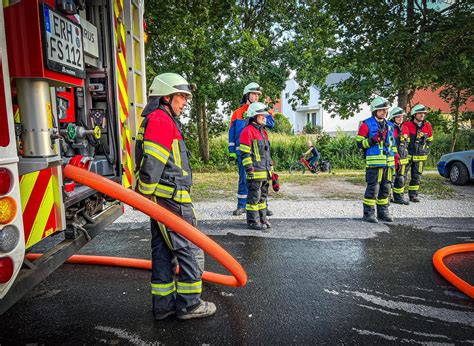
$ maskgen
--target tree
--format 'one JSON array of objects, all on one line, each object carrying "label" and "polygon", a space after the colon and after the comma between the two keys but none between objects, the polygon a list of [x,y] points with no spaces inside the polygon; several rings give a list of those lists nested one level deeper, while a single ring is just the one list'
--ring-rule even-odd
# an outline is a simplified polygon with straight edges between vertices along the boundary
[{"label": "tree", "polygon": [[433,41],[435,44],[432,48],[436,57],[434,62],[437,69],[436,79],[433,88],[442,88],[440,95],[451,107],[451,152],[455,150],[459,125],[459,121],[470,117],[468,112],[462,112],[462,107],[474,94],[474,64],[472,58],[474,55],[474,18],[472,14],[473,7],[464,2],[453,10],[453,15],[447,18],[442,24],[442,30],[438,32],[433,33]]},{"label": "tree", "polygon": [[[455,1],[448,5],[443,1],[410,0],[404,1],[393,0],[377,1],[365,0],[361,1],[315,0],[308,5],[299,7],[301,17],[317,10],[321,13],[316,21],[307,21],[295,31],[294,40],[300,43],[301,59],[293,59],[293,67],[297,72],[296,80],[320,86],[324,106],[344,118],[350,117],[359,110],[359,105],[368,101],[377,93],[392,100],[397,97],[399,106],[405,109],[417,89],[432,86],[439,78],[443,64],[448,56],[441,54],[442,41],[456,42],[458,50],[469,50],[469,40],[462,39],[472,34],[472,2],[464,1]],[[331,72],[349,72],[351,77],[335,85],[325,85],[326,75]],[[310,44],[316,31],[321,33],[321,45]],[[462,28],[454,24],[460,18],[466,25]],[[321,23],[327,23],[325,31],[322,28]],[[305,84],[299,92],[304,93]],[[472,55],[467,55],[468,59],[472,59]],[[469,25],[465,19],[470,18]]]},{"label": "tree", "polygon": [[148,0],[146,4],[147,29],[151,41],[147,50],[147,71],[150,79],[159,73],[172,71],[182,74],[189,81],[197,84],[197,91],[193,93],[191,112],[191,121],[196,122],[200,155],[204,162],[209,161],[209,123],[215,115],[218,108],[218,101],[223,101],[226,105],[225,109],[228,113],[238,105],[244,86],[253,80],[264,86],[266,95],[275,97],[282,90],[288,73],[283,61],[279,58],[278,49],[280,36],[278,27],[274,24],[280,15],[285,12],[282,8],[286,6],[284,1],[248,1],[206,0],[200,1],[184,0],[176,3],[160,0]]},{"label": "tree", "polygon": [[191,120],[196,123],[199,143],[200,154],[205,163],[209,159],[208,136],[208,121],[210,114],[217,109],[217,102],[219,98],[219,88],[221,71],[226,71],[229,67],[229,60],[225,57],[228,38],[230,34],[228,25],[233,13],[228,9],[233,7],[233,1],[197,1],[187,0],[174,3],[161,0],[151,0],[146,2],[147,29],[149,33],[150,41],[147,51],[147,71],[150,78],[160,73],[167,72],[174,72],[182,74],[189,81],[197,84],[197,89],[193,94],[191,113]]},{"label": "tree", "polygon": [[272,128],[272,132],[285,134],[289,135],[293,134],[292,126],[290,122],[282,113],[276,112],[273,115],[275,123],[275,125],[273,129]]}]

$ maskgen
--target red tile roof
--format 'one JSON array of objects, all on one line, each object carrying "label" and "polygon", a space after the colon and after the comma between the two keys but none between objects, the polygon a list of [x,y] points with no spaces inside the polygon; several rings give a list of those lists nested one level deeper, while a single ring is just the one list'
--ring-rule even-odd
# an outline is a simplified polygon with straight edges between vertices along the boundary
[{"label": "red tile roof", "polygon": [[[411,101],[411,103],[413,106],[420,103],[434,110],[441,110],[442,113],[451,113],[450,104],[444,101],[444,100],[439,94],[444,88],[440,88],[432,92],[432,89],[417,90],[414,96]],[[471,97],[460,109],[461,112],[468,111],[474,111],[474,97]]]}]

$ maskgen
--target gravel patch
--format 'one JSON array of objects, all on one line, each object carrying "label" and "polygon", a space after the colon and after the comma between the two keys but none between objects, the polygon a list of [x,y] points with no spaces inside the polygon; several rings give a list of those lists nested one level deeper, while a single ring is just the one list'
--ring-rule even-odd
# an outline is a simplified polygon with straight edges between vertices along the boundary
[{"label": "gravel patch", "polygon": [[[362,205],[361,201],[348,200],[318,200],[306,201],[284,200],[270,200],[269,205],[274,214],[270,219],[295,219],[348,218],[360,218],[362,215]],[[474,217],[474,200],[444,200],[423,198],[421,195],[421,203],[412,203],[407,206],[392,204],[390,207],[391,212],[395,218],[443,218],[456,217],[461,218],[470,217]],[[235,202],[229,201],[223,201],[219,202],[199,202],[195,203],[195,208],[198,220],[234,220],[245,219],[245,215],[238,217],[232,216],[232,212],[236,207]],[[118,223],[127,223],[144,222],[148,220],[148,216],[126,205],[124,215],[115,221]]]}]

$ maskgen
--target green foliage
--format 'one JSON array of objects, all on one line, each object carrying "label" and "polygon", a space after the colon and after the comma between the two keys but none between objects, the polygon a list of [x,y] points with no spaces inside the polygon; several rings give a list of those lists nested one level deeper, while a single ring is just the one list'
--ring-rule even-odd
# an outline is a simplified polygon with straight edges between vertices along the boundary
[{"label": "green foliage", "polygon": [[355,137],[340,133],[335,137],[330,139],[328,143],[320,149],[321,157],[327,159],[331,162],[332,167],[336,168],[357,169],[361,169],[365,167],[361,150],[357,146]]},{"label": "green foliage", "polygon": [[290,122],[282,113],[276,112],[273,115],[275,123],[274,127],[271,131],[275,133],[278,133],[290,135],[293,134],[292,126]]},{"label": "green foliage", "polygon": [[280,55],[280,50],[285,41],[280,26],[276,24],[282,21],[285,13],[290,13],[289,8],[296,5],[280,1],[244,1],[212,0],[171,2],[162,0],[147,0],[145,12],[149,37],[146,60],[148,85],[156,74],[170,71],[182,74],[190,82],[196,83],[198,88],[193,94],[191,121],[196,124],[195,132],[200,140],[200,155],[207,161],[207,141],[222,130],[222,114],[218,114],[218,101],[223,102],[226,114],[238,107],[244,86],[250,82],[258,82],[264,89],[264,95],[277,100],[288,76],[288,67]]},{"label": "green foliage", "polygon": [[[342,134],[332,138],[325,133],[321,133],[317,135],[306,136],[298,135],[298,136],[273,133],[269,133],[272,157],[274,161],[277,170],[288,170],[291,164],[299,160],[302,154],[308,150],[307,141],[309,137],[312,141],[314,146],[320,151],[322,160],[330,160],[333,168],[358,169],[364,167],[360,150],[356,146],[355,138]],[[234,164],[228,162],[228,141],[226,133],[210,140],[210,159],[209,164],[205,165],[199,157],[197,143],[195,139],[186,139],[186,142],[191,152],[191,162],[193,169],[200,171],[207,170],[228,170],[233,169]]]},{"label": "green foliage", "polygon": [[[474,29],[473,11],[474,6],[472,1],[457,1],[453,2],[412,0],[402,1],[381,1],[363,0],[359,1],[315,0],[297,8],[293,15],[299,19],[298,24],[289,27],[295,31],[292,40],[295,51],[305,52],[296,58],[291,51],[286,53],[292,67],[297,73],[296,78],[300,83],[300,89],[294,94],[301,99],[307,98],[307,85],[319,85],[324,106],[327,110],[338,114],[343,118],[352,117],[358,110],[360,105],[370,100],[376,94],[386,97],[393,101],[397,96],[399,105],[404,109],[416,90],[424,87],[456,85],[453,91],[471,89],[473,83]],[[326,85],[326,76],[333,72],[346,72],[351,74],[349,78],[335,85]]]},{"label": "green foliage", "polygon": [[[287,135],[275,133],[269,133],[272,157],[275,162],[275,167],[277,171],[287,171],[292,163],[298,161],[302,154],[308,150],[307,140],[311,139],[314,145],[321,154],[321,159],[330,161],[333,168],[340,169],[365,169],[365,164],[363,158],[362,151],[357,148],[355,137],[341,132],[334,137],[328,136],[325,132],[315,135]],[[226,171],[235,170],[235,164],[228,161],[228,141],[227,134],[223,134],[210,140],[210,160],[208,164],[204,164],[198,154],[198,146],[196,140],[187,138],[186,142],[191,153],[191,162],[193,170],[200,171]],[[450,135],[441,132],[435,131],[434,138],[427,164],[431,167],[435,167],[441,156],[450,152]],[[457,142],[456,151],[467,150],[474,148],[474,131],[470,130],[461,131]]]},{"label": "green foliage", "polygon": [[303,129],[304,133],[309,134],[316,134],[321,132],[322,130],[323,129],[319,126],[315,126],[313,127],[312,123],[307,123]]},{"label": "green foliage", "polygon": [[[430,154],[428,157],[428,166],[435,167],[441,156],[450,152],[451,142],[451,135],[448,133],[441,132],[436,128],[433,135],[434,139],[433,143],[430,149]],[[456,142],[455,151],[473,150],[474,147],[474,130],[459,130],[458,137]]]},{"label": "green foliage", "polygon": [[432,111],[427,114],[426,118],[431,124],[434,130],[435,129],[436,129],[440,132],[444,133],[448,133],[448,130],[449,122],[446,117],[446,116],[441,113],[441,111],[437,110],[436,111]]}]

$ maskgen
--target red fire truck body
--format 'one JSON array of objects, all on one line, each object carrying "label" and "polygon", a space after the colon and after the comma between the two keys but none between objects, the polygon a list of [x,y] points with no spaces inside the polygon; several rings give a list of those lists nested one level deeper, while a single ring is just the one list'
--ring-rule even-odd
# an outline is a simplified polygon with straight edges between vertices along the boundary
[{"label": "red fire truck body", "polygon": [[[133,157],[134,137],[146,99],[145,90],[143,0],[4,0],[0,12],[0,315],[19,299],[56,269],[98,233],[122,214],[123,205],[89,188],[62,178],[62,164],[72,163],[130,187],[133,183]],[[43,256],[33,262],[25,257],[28,252],[43,252]]]}]

